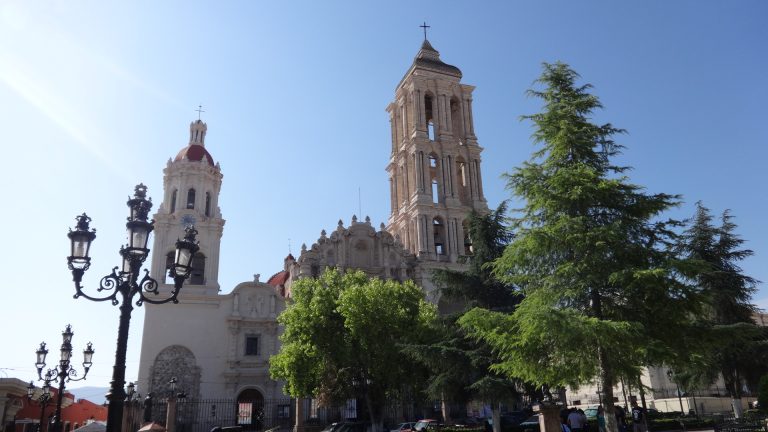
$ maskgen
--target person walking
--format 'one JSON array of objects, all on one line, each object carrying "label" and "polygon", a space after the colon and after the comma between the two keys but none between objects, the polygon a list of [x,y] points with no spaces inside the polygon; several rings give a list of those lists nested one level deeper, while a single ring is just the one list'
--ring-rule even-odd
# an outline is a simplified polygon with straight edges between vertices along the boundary
[{"label": "person walking", "polygon": [[637,401],[632,401],[632,408],[631,412],[633,427],[633,432],[647,432],[646,423],[646,419],[647,411],[642,407],[638,406]]},{"label": "person walking", "polygon": [[570,428],[571,432],[583,432],[585,416],[578,412],[578,409],[572,408],[567,418],[567,422]]},{"label": "person walking", "polygon": [[614,406],[616,421],[618,425],[619,432],[626,432],[626,413],[623,407],[619,405]]},{"label": "person walking", "polygon": [[601,405],[599,407],[598,405],[597,415],[598,432],[606,432],[606,426],[603,406]]}]

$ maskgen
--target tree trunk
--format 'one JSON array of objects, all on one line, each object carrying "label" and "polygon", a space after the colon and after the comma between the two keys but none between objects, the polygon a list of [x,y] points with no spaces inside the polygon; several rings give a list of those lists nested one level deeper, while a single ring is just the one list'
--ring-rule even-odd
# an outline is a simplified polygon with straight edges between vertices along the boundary
[{"label": "tree trunk", "polygon": [[648,413],[647,408],[644,390],[641,378],[642,377],[638,376],[639,391],[641,399],[641,405],[644,411],[643,422],[645,426],[645,430],[649,430],[648,416],[647,413]]},{"label": "tree trunk", "polygon": [[699,414],[698,407],[696,399],[696,392],[694,391],[693,390],[692,394],[694,409],[695,414],[697,419],[698,420],[700,416]]},{"label": "tree trunk", "polygon": [[624,404],[623,406],[625,413],[629,410],[629,406],[626,393],[625,386],[623,378],[621,378],[622,394],[623,394]]},{"label": "tree trunk", "polygon": [[742,418],[743,416],[743,410],[742,401],[741,397],[733,397],[731,401],[732,406],[735,418]]},{"label": "tree trunk", "polygon": [[731,382],[727,382],[727,387],[729,391],[731,398],[731,402],[733,410],[734,416],[736,419],[743,417],[743,410],[741,402],[741,391],[740,387],[741,381],[740,376],[737,370],[731,370],[730,381]]},{"label": "tree trunk", "polygon": [[381,423],[381,418],[377,418],[375,413],[374,408],[370,394],[367,390],[365,393],[365,398],[369,416],[371,423],[371,432],[379,432],[383,431],[383,426]]},{"label": "tree trunk", "polygon": [[294,425],[293,432],[304,432],[304,418],[305,414],[304,409],[304,399],[298,396],[295,400],[295,420]]},{"label": "tree trunk", "polygon": [[442,395],[441,402],[441,411],[444,425],[448,426],[451,422],[450,412],[450,408],[445,399],[445,395]]},{"label": "tree trunk", "polygon": [[601,369],[600,377],[603,390],[603,403],[606,432],[619,432],[618,424],[615,415],[613,389],[614,391],[614,377],[607,353],[602,348],[598,348],[598,352]]},{"label": "tree trunk", "polygon": [[492,418],[493,426],[493,432],[501,432],[500,415],[500,413],[499,404],[492,402],[491,405]]},{"label": "tree trunk", "polygon": [[[609,356],[605,350],[600,346],[598,346],[598,353],[600,368],[600,378],[603,392],[602,403],[604,410],[604,416],[606,432],[619,432],[618,425],[616,419],[613,399],[614,381],[614,376]],[[591,306],[594,317],[603,320],[601,297],[598,289],[593,288],[590,294],[592,302]]]}]

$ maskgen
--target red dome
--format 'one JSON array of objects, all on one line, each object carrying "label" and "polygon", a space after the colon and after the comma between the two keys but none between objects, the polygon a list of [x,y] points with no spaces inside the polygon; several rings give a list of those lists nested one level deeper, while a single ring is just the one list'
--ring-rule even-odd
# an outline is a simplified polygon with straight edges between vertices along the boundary
[{"label": "red dome", "polygon": [[175,159],[175,161],[187,160],[194,161],[201,161],[204,157],[210,165],[213,166],[215,165],[212,157],[208,151],[201,145],[196,144],[192,144],[180,150]]},{"label": "red dome", "polygon": [[268,282],[266,283],[272,286],[277,287],[281,286],[285,284],[289,278],[290,274],[286,271],[280,271],[269,278]]}]

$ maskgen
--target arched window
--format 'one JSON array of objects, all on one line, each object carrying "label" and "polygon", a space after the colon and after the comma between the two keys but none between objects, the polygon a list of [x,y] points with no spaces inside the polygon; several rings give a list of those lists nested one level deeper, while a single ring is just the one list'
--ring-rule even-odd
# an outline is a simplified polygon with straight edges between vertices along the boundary
[{"label": "arched window", "polygon": [[194,209],[195,205],[195,189],[191,187],[188,191],[187,198],[186,208],[189,209]]},{"label": "arched window", "polygon": [[439,191],[437,179],[438,165],[437,159],[437,155],[432,152],[429,156],[429,174],[431,189],[432,194],[433,204],[436,204],[440,202],[439,195]]},{"label": "arched window", "polygon": [[470,195],[469,190],[469,173],[468,171],[469,165],[460,157],[456,159],[456,169],[458,177],[458,186],[459,198],[462,204],[468,204]]},{"label": "arched window", "polygon": [[176,208],[177,195],[178,191],[177,189],[174,189],[171,196],[170,203],[170,213],[174,213]]},{"label": "arched window", "polygon": [[[192,259],[192,268],[190,276],[186,283],[193,285],[205,285],[205,275],[204,273],[206,256],[200,252],[197,252]],[[166,276],[165,281],[169,284],[173,284],[173,279],[168,275],[168,271],[174,263],[175,257],[175,251],[171,251],[166,256]]]},{"label": "arched window", "polygon": [[206,192],[205,203],[205,215],[206,217],[210,217],[211,199],[211,197],[210,192]]},{"label": "arched window", "polygon": [[202,253],[198,252],[194,256],[192,262],[192,268],[191,273],[189,279],[189,284],[194,285],[205,285],[205,273],[204,275],[206,257]]},{"label": "arched window", "polygon": [[440,218],[436,217],[433,220],[433,229],[434,237],[435,251],[436,255],[445,255],[447,251],[445,245],[445,228]]},{"label": "arched window", "polygon": [[435,140],[435,130],[433,114],[433,99],[431,94],[426,94],[424,98],[425,112],[425,118],[427,129],[428,136],[430,140]]},{"label": "arched window", "polygon": [[470,220],[466,219],[462,221],[462,225],[464,241],[464,255],[472,255],[473,251],[472,240],[471,241],[469,221]]}]

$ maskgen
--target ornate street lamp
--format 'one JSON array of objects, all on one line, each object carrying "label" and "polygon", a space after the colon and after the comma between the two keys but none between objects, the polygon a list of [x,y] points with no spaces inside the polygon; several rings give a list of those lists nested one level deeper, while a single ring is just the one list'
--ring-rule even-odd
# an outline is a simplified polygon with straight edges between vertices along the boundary
[{"label": "ornate street lamp", "polygon": [[[61,432],[61,409],[65,385],[65,382],[74,381],[79,381],[85,379],[92,365],[92,359],[94,352],[91,342],[88,343],[86,348],[83,352],[83,366],[84,372],[82,377],[77,378],[78,372],[70,363],[72,352],[72,342],[73,333],[71,329],[71,325],[67,325],[62,335],[63,342],[60,349],[60,358],[58,364],[51,369],[48,369],[44,375],[42,371],[46,366],[45,360],[48,353],[45,342],[42,342],[36,353],[36,366],[39,380],[43,380],[45,384],[43,388],[43,397],[47,394],[45,404],[50,397],[50,382],[58,382],[58,397],[55,416],[54,431]],[[31,393],[35,390],[31,381],[28,390],[28,397],[31,397]],[[41,428],[42,430],[43,412],[46,405],[41,402],[42,407],[41,414]]]},{"label": "ornate street lamp", "polygon": [[125,391],[126,397],[124,402],[125,408],[124,416],[122,426],[122,430],[139,429],[136,425],[140,417],[139,407],[141,395],[137,392],[135,383],[131,382],[127,384]]},{"label": "ornate street lamp", "polygon": [[[43,432],[43,424],[45,415],[45,411],[51,398],[50,389],[50,380],[46,377],[44,385],[42,388],[42,392],[36,399],[41,406],[39,423],[37,430],[39,432]],[[27,388],[27,399],[31,401],[34,399],[35,387],[31,380]]]},{"label": "ornate street lamp", "polygon": [[133,298],[138,295],[135,305],[140,306],[144,303],[161,304],[170,302],[178,303],[177,297],[184,281],[189,277],[192,267],[192,259],[199,248],[196,238],[197,232],[193,226],[187,226],[184,238],[177,241],[175,259],[169,270],[169,276],[173,278],[174,285],[167,298],[158,299],[159,291],[157,281],[149,276],[149,271],[145,269],[143,277],[138,279],[141,268],[150,251],[147,246],[153,227],[154,220],[148,220],[152,202],[146,196],[147,187],[140,183],[135,188],[134,197],[128,199],[129,215],[126,225],[128,243],[119,249],[123,264],[119,267],[114,267],[112,273],[103,277],[95,295],[85,294],[81,284],[83,275],[90,265],[90,246],[95,237],[95,230],[88,227],[91,220],[85,213],[76,217],[77,223],[74,230],[70,229],[68,236],[71,241],[71,254],[68,258],[69,268],[72,272],[76,290],[75,298],[84,297],[93,301],[109,301],[114,305],[120,304],[120,317],[115,362],[110,390],[107,395],[108,404],[107,432],[121,432],[123,407],[126,394],[124,388],[127,344]]},{"label": "ornate street lamp", "polygon": [[131,381],[126,387],[126,400],[129,401],[133,400],[133,398],[135,391],[135,384]]}]

